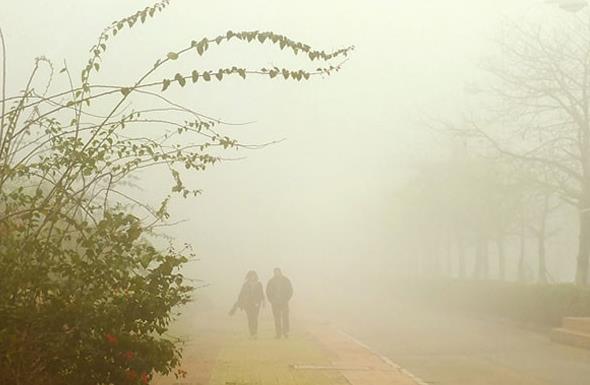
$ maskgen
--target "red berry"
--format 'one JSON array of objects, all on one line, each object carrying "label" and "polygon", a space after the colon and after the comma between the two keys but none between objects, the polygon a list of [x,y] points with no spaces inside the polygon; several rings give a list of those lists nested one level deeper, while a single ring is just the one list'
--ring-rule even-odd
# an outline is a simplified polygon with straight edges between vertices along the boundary
[{"label": "red berry", "polygon": [[128,369],[126,375],[127,380],[132,381],[136,381],[138,377],[137,372],[133,369]]},{"label": "red berry", "polygon": [[107,334],[105,337],[108,343],[112,346],[113,346],[117,345],[118,341],[118,338],[115,336],[111,334]]}]

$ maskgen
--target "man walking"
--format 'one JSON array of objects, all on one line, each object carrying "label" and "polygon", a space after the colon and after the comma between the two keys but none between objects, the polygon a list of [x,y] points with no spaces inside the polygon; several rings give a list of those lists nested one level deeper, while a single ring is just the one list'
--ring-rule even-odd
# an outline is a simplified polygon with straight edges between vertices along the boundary
[{"label": "man walking", "polygon": [[292,286],[290,280],[284,276],[279,268],[275,268],[273,277],[269,281],[266,288],[266,293],[268,301],[271,303],[275,324],[276,338],[278,339],[282,337],[288,338],[289,328],[289,306],[288,304],[293,294]]}]

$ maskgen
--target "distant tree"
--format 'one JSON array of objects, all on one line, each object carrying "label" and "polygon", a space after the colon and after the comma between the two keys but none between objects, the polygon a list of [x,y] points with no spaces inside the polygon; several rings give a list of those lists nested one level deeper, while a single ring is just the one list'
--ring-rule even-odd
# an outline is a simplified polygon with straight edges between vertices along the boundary
[{"label": "distant tree", "polygon": [[493,79],[493,87],[488,94],[492,113],[490,119],[474,120],[469,130],[459,130],[475,139],[484,140],[494,151],[526,169],[536,169],[535,174],[541,176],[537,180],[538,186],[578,209],[579,217],[579,234],[576,281],[580,286],[589,284],[590,232],[590,93],[590,25],[587,17],[572,17],[566,21],[562,20],[556,25],[551,23],[525,24],[521,23],[508,26],[498,43],[502,53],[487,63],[486,69]]},{"label": "distant tree", "polygon": [[[340,68],[339,64],[327,64],[315,70],[277,68],[250,69],[233,65],[214,70],[196,69],[187,74],[175,73],[165,76],[157,74],[180,59],[206,55],[213,46],[221,46],[231,41],[272,45],[313,61],[326,62],[348,55],[352,47],[327,53],[273,32],[230,31],[215,37],[193,40],[183,48],[166,53],[135,79],[124,85],[97,84],[92,77],[102,69],[102,59],[114,37],[149,20],[170,3],[164,0],[115,22],[100,35],[79,77],[73,76],[68,66],[58,70],[68,87],[54,92],[54,84],[58,84],[52,63],[47,58],[37,58],[27,83],[17,95],[6,95],[6,70],[4,66],[0,118],[0,324],[0,384],[147,384],[155,373],[168,374],[180,364],[179,342],[165,336],[173,316],[173,309],[189,300],[192,286],[179,269],[193,256],[189,248],[160,250],[151,242],[150,235],[169,220],[167,205],[174,193],[186,198],[200,191],[185,184],[180,170],[201,171],[222,160],[222,150],[248,148],[222,133],[224,123],[173,101],[164,95],[169,88],[221,81],[231,76],[245,78],[255,75],[276,79],[300,81],[331,74]],[[156,208],[136,198],[127,186],[139,171],[156,168],[168,170],[172,181],[171,192]],[[45,84],[39,85],[43,68],[49,69],[50,75]]]},{"label": "distant tree", "polygon": [[547,242],[559,232],[559,227],[551,226],[551,218],[562,206],[561,202],[552,191],[541,187],[531,192],[529,210],[531,213],[528,227],[536,241],[537,251],[537,282],[544,284],[549,282],[550,276],[547,266],[546,258]]},{"label": "distant tree", "polygon": [[496,242],[497,252],[498,279],[506,279],[506,257],[504,248],[505,239],[511,235],[519,217],[519,212],[516,208],[520,203],[521,190],[511,168],[505,164],[497,164],[471,156],[452,156],[449,160],[426,164],[419,167],[396,196],[396,205],[400,208],[397,212],[401,224],[396,231],[401,240],[415,244],[409,249],[418,250],[422,262],[423,272],[441,274],[441,256],[446,257],[446,273],[453,276],[451,259],[453,248],[457,257],[456,276],[466,279],[467,273],[466,248],[470,246],[474,252],[472,276],[476,279],[490,279],[490,245]]}]

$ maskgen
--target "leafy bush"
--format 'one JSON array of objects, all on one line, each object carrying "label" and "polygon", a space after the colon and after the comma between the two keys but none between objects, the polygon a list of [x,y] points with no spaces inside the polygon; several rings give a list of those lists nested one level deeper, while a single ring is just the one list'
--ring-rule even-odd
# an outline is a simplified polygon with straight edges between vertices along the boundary
[{"label": "leafy bush", "polygon": [[[220,161],[223,150],[249,148],[222,133],[223,123],[160,95],[171,87],[255,75],[278,79],[301,81],[339,71],[340,65],[329,65],[309,71],[273,67],[253,70],[235,66],[212,70],[200,70],[153,79],[157,72],[188,55],[204,56],[212,44],[221,45],[231,40],[243,43],[269,44],[304,55],[311,61],[327,62],[347,55],[351,47],[327,53],[273,32],[227,32],[216,37],[193,40],[182,49],[166,53],[127,86],[95,84],[91,77],[101,69],[102,59],[112,41],[122,30],[143,24],[168,5],[170,0],[163,1],[113,23],[99,37],[77,83],[67,66],[55,74],[52,63],[44,57],[36,60],[29,80],[20,93],[0,100],[0,307],[0,384],[89,384],[147,384],[155,373],[167,374],[177,369],[181,359],[179,342],[166,335],[175,308],[189,301],[192,288],[179,270],[192,256],[189,246],[181,250],[156,248],[151,235],[170,218],[166,206],[174,193],[186,198],[200,191],[186,186],[180,170],[201,171]],[[154,167],[168,170],[172,182],[170,195],[163,198],[159,207],[152,207],[135,198],[129,185],[136,184],[135,173]],[[43,66],[51,70],[46,84],[36,88]],[[51,91],[57,76],[65,77],[66,90]],[[148,98],[148,107],[134,106],[133,100],[145,103]]]},{"label": "leafy bush", "polygon": [[134,383],[148,382],[153,372],[167,373],[179,364],[180,352],[173,341],[159,337],[167,330],[173,308],[188,301],[190,291],[178,269],[188,259],[172,250],[161,252],[139,238],[141,231],[139,220],[132,215],[121,213],[108,213],[97,225],[84,230],[86,237],[73,240],[67,249],[54,238],[41,242],[23,243],[27,235],[23,231],[11,232],[9,237],[1,237],[2,253],[0,268],[4,275],[0,283],[0,351],[3,355],[0,361],[0,383],[60,384]]}]

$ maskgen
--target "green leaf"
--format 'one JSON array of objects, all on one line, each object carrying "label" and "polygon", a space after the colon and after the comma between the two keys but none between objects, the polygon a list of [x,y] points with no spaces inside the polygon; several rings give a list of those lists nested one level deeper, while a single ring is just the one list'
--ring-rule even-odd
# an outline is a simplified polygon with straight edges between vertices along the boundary
[{"label": "green leaf", "polygon": [[206,39],[204,39],[200,41],[197,46],[197,51],[200,56],[202,56],[204,52],[207,48],[208,44]]},{"label": "green leaf", "polygon": [[120,92],[125,96],[127,96],[131,91],[131,89],[126,87],[122,88],[121,87]]},{"label": "green leaf", "polygon": [[177,60],[178,58],[178,54],[174,52],[170,52],[167,54],[167,58],[171,60]]},{"label": "green leaf", "polygon": [[186,82],[185,78],[179,73],[177,73],[174,78],[174,80],[178,81],[179,85],[180,83],[181,87],[184,87],[186,83]]},{"label": "green leaf", "polygon": [[163,84],[162,91],[164,91],[170,86],[171,82],[172,81],[168,79],[164,79],[162,83]]},{"label": "green leaf", "polygon": [[218,80],[221,81],[223,77],[223,71],[220,69],[215,75]]},{"label": "green leaf", "polygon": [[199,77],[199,73],[195,70],[191,72],[193,73],[191,75],[192,79],[192,82],[195,83],[197,82]]},{"label": "green leaf", "polygon": [[204,74],[203,72],[203,76],[202,74],[204,80],[206,81],[210,81],[211,79],[210,74],[209,72],[205,72]]}]

